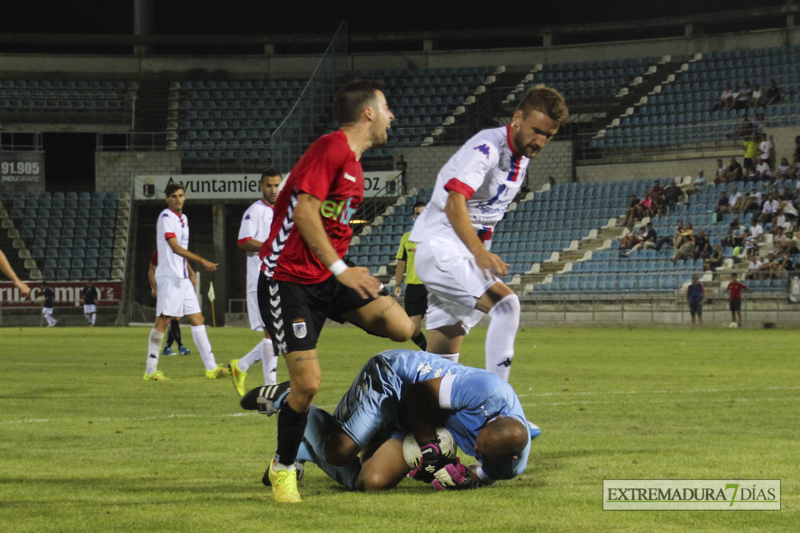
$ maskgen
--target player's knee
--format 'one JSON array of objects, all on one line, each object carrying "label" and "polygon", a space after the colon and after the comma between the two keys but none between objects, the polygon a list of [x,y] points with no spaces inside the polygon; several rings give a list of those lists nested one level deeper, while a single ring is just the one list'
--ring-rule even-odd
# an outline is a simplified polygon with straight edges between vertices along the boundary
[{"label": "player's knee", "polygon": [[375,469],[363,469],[359,478],[357,485],[357,490],[366,491],[375,491],[386,490],[394,488],[398,482],[394,479],[390,478],[385,472]]},{"label": "player's knee", "polygon": [[414,331],[415,329],[413,321],[408,317],[405,321],[401,321],[389,330],[389,339],[395,342],[404,342],[410,339],[414,336]]},{"label": "player's knee", "polygon": [[329,436],[325,443],[325,456],[328,463],[334,466],[340,467],[345,466],[356,458],[360,450],[352,441],[348,442],[341,438],[336,438],[342,435],[334,433]]}]

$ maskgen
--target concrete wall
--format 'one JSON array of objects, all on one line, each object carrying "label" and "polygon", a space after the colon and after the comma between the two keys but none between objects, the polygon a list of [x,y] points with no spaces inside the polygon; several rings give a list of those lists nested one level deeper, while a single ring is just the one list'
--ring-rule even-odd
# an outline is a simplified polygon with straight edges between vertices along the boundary
[{"label": "concrete wall", "polygon": [[548,177],[552,176],[557,182],[567,182],[572,181],[573,168],[573,150],[571,141],[550,142],[541,153],[529,162],[527,173],[528,179],[528,187],[532,190],[539,189],[542,185],[548,181]]},{"label": "concrete wall", "polygon": [[765,132],[773,143],[775,147],[775,166],[779,165],[781,157],[786,157],[791,165],[793,155],[795,150],[795,139],[800,133],[800,126],[783,126],[785,127],[765,128]]},{"label": "concrete wall", "polygon": [[[699,170],[704,170],[706,178],[713,177],[717,157],[700,158],[633,163],[596,165],[577,166],[578,181],[587,182],[629,180],[647,178],[673,178],[679,176],[697,176]],[[727,163],[730,156],[719,156]],[[730,155],[741,155],[736,152]]]},{"label": "concrete wall", "polygon": [[173,151],[164,152],[97,152],[95,161],[96,171],[96,190],[103,192],[111,191],[124,192],[130,192],[132,180],[135,175],[156,174],[181,174],[181,161],[179,152]]}]

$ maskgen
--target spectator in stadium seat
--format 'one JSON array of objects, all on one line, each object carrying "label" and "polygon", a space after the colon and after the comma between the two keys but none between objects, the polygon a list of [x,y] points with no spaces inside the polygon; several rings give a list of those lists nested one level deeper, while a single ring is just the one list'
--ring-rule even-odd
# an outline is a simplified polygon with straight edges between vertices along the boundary
[{"label": "spectator in stadium seat", "polygon": [[623,224],[625,226],[632,225],[635,221],[635,212],[636,208],[639,203],[638,198],[633,194],[629,195],[629,196],[624,219]]},{"label": "spectator in stadium seat", "polygon": [[792,221],[787,218],[785,212],[783,208],[779,207],[777,212],[772,222],[772,228],[779,227],[784,228],[784,232],[791,232],[793,225]]},{"label": "spectator in stadium seat", "polygon": [[673,248],[676,246],[678,238],[680,237],[683,232],[683,222],[679,220],[676,223],[676,227],[673,235],[669,236],[665,236],[657,239],[655,248],[658,252],[666,243],[671,243]]},{"label": "spectator in stadium seat", "polygon": [[764,117],[762,113],[757,113],[754,118],[753,123],[754,132],[756,132],[763,135],[764,133],[763,129],[765,125],[765,121]]},{"label": "spectator in stadium seat", "polygon": [[737,181],[741,179],[743,175],[742,166],[737,161],[735,157],[731,157],[730,164],[727,168],[727,182],[733,182]]},{"label": "spectator in stadium seat", "polygon": [[729,228],[726,233],[721,242],[723,247],[740,247],[744,245],[745,239],[744,235],[745,229],[740,225],[738,217],[735,217],[729,225]]},{"label": "spectator in stadium seat", "polygon": [[759,145],[759,159],[768,162],[773,161],[774,150],[774,146],[768,135],[763,134],[759,137],[761,137],[761,141]]},{"label": "spectator in stadium seat", "polygon": [[699,276],[695,274],[692,277],[692,282],[687,289],[687,302],[689,306],[692,324],[692,327],[695,327],[696,316],[698,320],[701,327],[703,326],[702,313],[702,303],[704,299],[704,287],[699,280]]},{"label": "spectator in stadium seat", "polygon": [[747,80],[744,85],[737,95],[733,107],[733,109],[737,110],[742,109],[747,109],[752,98],[753,90],[750,85],[750,84]]},{"label": "spectator in stadium seat", "polygon": [[735,131],[731,134],[726,135],[730,138],[742,138],[747,139],[751,138],[755,131],[754,125],[751,119],[745,114],[740,120]]},{"label": "spectator in stadium seat", "polygon": [[781,92],[774,79],[770,81],[770,87],[767,89],[766,93],[763,106],[773,105],[779,102],[781,98]]},{"label": "spectator in stadium seat", "polygon": [[644,199],[639,202],[636,207],[634,212],[636,221],[643,219],[645,217],[653,217],[656,211],[651,193],[647,193]]},{"label": "spectator in stadium seat", "polygon": [[677,242],[675,251],[671,259],[673,263],[679,260],[691,257],[695,248],[695,237],[692,223],[687,222],[684,230]]},{"label": "spectator in stadium seat", "polygon": [[782,157],[780,163],[776,169],[775,173],[776,177],[781,176],[785,178],[790,179],[793,177],[790,170],[791,166],[789,163],[787,157]]},{"label": "spectator in stadium seat", "polygon": [[664,189],[660,184],[659,180],[656,180],[653,185],[650,191],[651,197],[655,197],[662,194],[664,190]]},{"label": "spectator in stadium seat", "polygon": [[729,110],[733,104],[734,100],[733,95],[734,95],[733,91],[730,86],[730,83],[726,83],[724,90],[723,90],[719,99],[710,110],[711,112],[722,109]]},{"label": "spectator in stadium seat", "polygon": [[629,250],[636,246],[640,241],[639,233],[634,229],[633,225],[628,225],[623,235],[619,238],[620,242],[619,249],[622,250]]},{"label": "spectator in stadium seat", "polygon": [[760,272],[760,269],[762,265],[762,262],[758,260],[757,256],[754,254],[749,254],[748,257],[748,264],[747,271],[745,274],[744,279],[748,280],[759,279],[763,277]]},{"label": "spectator in stadium seat", "polygon": [[695,237],[695,247],[693,257],[695,259],[705,259],[710,255],[712,250],[709,237],[706,235],[704,230],[699,230],[698,234]]},{"label": "spectator in stadium seat", "polygon": [[693,180],[692,184],[683,189],[683,193],[687,196],[687,202],[689,198],[692,195],[700,194],[704,189],[706,184],[706,179],[704,175],[704,171],[700,170],[697,177]]},{"label": "spectator in stadium seat", "polygon": [[717,209],[714,211],[717,215],[717,220],[720,220],[724,214],[731,212],[731,208],[727,192],[724,191],[720,192],[720,197],[717,204]]},{"label": "spectator in stadium seat", "polygon": [[755,83],[753,90],[751,94],[751,98],[748,104],[749,108],[755,108],[763,105],[763,99],[764,95],[759,85]]},{"label": "spectator in stadium seat", "polygon": [[717,166],[715,172],[714,178],[713,180],[714,184],[727,183],[728,181],[728,169],[724,165],[721,158],[716,160]]},{"label": "spectator in stadium seat", "polygon": [[21,281],[13,269],[4,253],[0,249],[0,271],[10,279],[14,283],[15,287],[19,290],[22,297],[27,296],[30,292],[30,287],[25,282]]},{"label": "spectator in stadium seat", "polygon": [[647,249],[656,248],[657,232],[653,228],[652,222],[648,222],[645,227],[641,228],[643,232],[639,243],[633,246],[628,253],[625,254],[626,258],[633,252],[640,249]]},{"label": "spectator in stadium seat", "polygon": [[780,204],[775,193],[770,193],[767,200],[763,203],[761,215],[760,215],[758,220],[763,223],[771,222],[777,213]]},{"label": "spectator in stadium seat", "polygon": [[760,143],[760,139],[758,134],[753,134],[753,136],[748,140],[742,143],[742,146],[745,150],[743,164],[745,169],[755,168],[755,160],[758,155],[758,151]]},{"label": "spectator in stadium seat", "polygon": [[669,212],[675,207],[680,200],[683,195],[683,193],[680,188],[675,185],[674,181],[669,183],[667,187],[664,190],[662,195],[665,206]]},{"label": "spectator in stadium seat", "polygon": [[761,160],[758,164],[755,169],[755,178],[758,180],[768,180],[773,177],[773,173],[768,161],[766,160]]},{"label": "spectator in stadium seat", "polygon": [[796,206],[789,200],[785,200],[780,203],[779,207],[788,221],[795,223],[798,221],[798,212]]},{"label": "spectator in stadium seat", "polygon": [[714,271],[723,264],[724,261],[722,249],[719,244],[715,244],[709,258],[704,261],[703,266],[703,271]]},{"label": "spectator in stadium seat", "polygon": [[763,241],[764,237],[763,238],[764,232],[763,227],[759,224],[757,218],[753,217],[751,221],[751,225],[746,236],[745,247],[748,252],[755,249],[756,246],[760,245]]},{"label": "spectator in stadium seat", "polygon": [[761,192],[757,190],[757,188],[753,187],[748,195],[743,198],[742,203],[742,211],[746,213],[753,211],[757,212],[761,210],[762,197]]}]

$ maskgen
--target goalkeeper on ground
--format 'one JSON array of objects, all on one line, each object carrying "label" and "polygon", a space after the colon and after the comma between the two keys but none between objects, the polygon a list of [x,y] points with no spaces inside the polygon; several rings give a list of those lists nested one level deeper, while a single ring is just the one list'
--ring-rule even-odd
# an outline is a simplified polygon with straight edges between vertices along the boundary
[{"label": "goalkeeper on ground", "polygon": [[[532,438],[539,435],[540,429],[527,421],[516,393],[510,385],[490,372],[457,364],[430,353],[398,349],[382,352],[368,360],[332,415],[312,405],[298,460],[312,462],[341,484],[353,490],[379,490],[393,488],[407,475],[442,490],[472,488],[520,475],[526,468]],[[253,389],[241,400],[242,408],[266,411],[278,410],[289,389],[289,382],[280,385]],[[446,427],[463,453],[477,458],[481,463],[466,468],[457,458],[447,457],[440,448],[435,431],[437,424]],[[407,465],[402,452],[403,439],[408,432],[413,433],[422,450],[422,458],[413,470]]]}]

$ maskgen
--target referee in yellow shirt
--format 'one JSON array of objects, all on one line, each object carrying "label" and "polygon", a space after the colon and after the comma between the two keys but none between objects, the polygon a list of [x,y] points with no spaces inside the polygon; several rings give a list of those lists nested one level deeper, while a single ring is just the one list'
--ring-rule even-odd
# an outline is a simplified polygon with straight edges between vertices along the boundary
[{"label": "referee in yellow shirt", "polygon": [[[406,232],[402,237],[397,255],[397,264],[394,293],[395,297],[400,297],[404,273],[407,284],[404,305],[406,312],[414,324],[414,331],[412,340],[421,350],[426,351],[427,347],[427,340],[421,330],[422,319],[427,309],[427,291],[425,287],[417,276],[415,271],[414,260],[416,243],[409,241],[410,232]],[[416,202],[413,208],[412,217],[414,221],[425,210],[426,204],[422,202]]]}]

